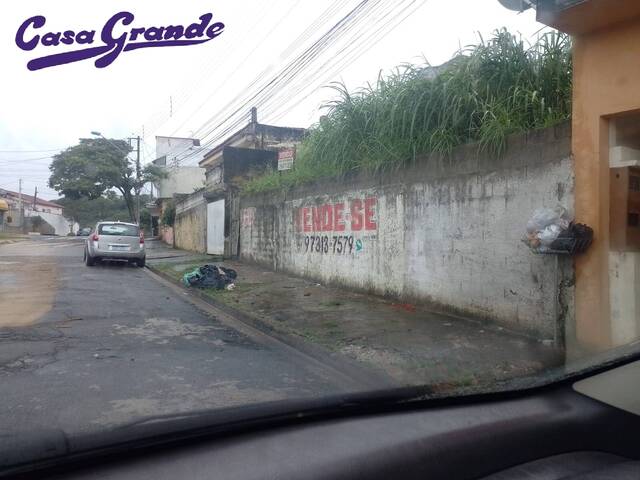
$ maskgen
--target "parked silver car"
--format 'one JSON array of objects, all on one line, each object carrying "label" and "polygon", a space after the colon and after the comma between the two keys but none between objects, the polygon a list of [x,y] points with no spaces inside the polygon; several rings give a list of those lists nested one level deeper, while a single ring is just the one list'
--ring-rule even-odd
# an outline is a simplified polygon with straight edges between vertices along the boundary
[{"label": "parked silver car", "polygon": [[97,261],[106,260],[126,260],[131,263],[135,263],[138,267],[144,267],[146,258],[145,246],[143,233],[136,224],[120,222],[99,222],[86,242],[84,252],[84,261],[87,266],[93,266]]}]

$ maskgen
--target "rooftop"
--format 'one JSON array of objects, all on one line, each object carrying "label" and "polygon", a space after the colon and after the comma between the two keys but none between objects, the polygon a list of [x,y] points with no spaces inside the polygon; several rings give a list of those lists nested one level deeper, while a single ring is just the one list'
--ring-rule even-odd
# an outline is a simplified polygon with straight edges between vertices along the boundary
[{"label": "rooftop", "polygon": [[277,126],[258,123],[250,123],[228,137],[219,144],[206,153],[200,165],[206,164],[210,158],[221,152],[227,146],[247,147],[241,142],[245,138],[251,136],[261,137],[266,136],[299,140],[302,140],[307,130],[303,128]]},{"label": "rooftop", "polygon": [[[63,206],[54,202],[49,201],[38,197],[35,200],[36,205],[42,206],[46,206],[56,208],[63,208]],[[3,189],[0,189],[0,197],[8,197],[19,198],[20,193]],[[22,199],[25,204],[34,204],[34,197],[26,194],[22,192]]]}]

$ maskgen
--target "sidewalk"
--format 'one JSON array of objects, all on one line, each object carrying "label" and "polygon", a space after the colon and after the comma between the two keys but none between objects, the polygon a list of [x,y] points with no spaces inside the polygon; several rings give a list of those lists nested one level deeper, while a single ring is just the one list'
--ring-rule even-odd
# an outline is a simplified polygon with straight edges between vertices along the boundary
[{"label": "sidewalk", "polygon": [[511,333],[501,328],[432,312],[418,305],[402,304],[384,298],[356,293],[235,261],[216,262],[214,257],[175,250],[154,241],[147,254],[147,266],[179,282],[184,273],[206,263],[214,263],[234,269],[238,272],[236,288],[230,291],[203,290],[213,302],[222,304],[256,320],[278,333],[322,347],[333,355],[342,355],[386,374],[402,384],[422,384],[441,385],[445,388],[456,387],[476,387],[486,383],[527,375],[548,366],[559,365],[563,356],[556,350],[531,339]]},{"label": "sidewalk", "polygon": [[10,244],[25,240],[29,238],[29,236],[27,235],[11,233],[0,232],[0,245]]}]

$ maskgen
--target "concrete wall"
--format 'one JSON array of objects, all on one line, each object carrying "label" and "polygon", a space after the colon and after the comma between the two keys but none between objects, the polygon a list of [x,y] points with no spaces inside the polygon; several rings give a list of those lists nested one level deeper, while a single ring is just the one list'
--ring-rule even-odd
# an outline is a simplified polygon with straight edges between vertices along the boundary
[{"label": "concrete wall", "polygon": [[176,215],[173,230],[175,245],[178,248],[201,253],[206,253],[206,201],[202,192],[190,195],[181,201],[176,201]]},{"label": "concrete wall", "polygon": [[478,318],[492,320],[546,339],[562,340],[565,326],[570,329],[573,309],[573,271],[571,259],[559,258],[558,281],[556,285],[554,256],[534,255],[521,241],[526,223],[535,208],[560,204],[573,211],[573,167],[570,152],[570,129],[565,125],[511,138],[507,155],[500,159],[478,156],[476,146],[465,146],[456,150],[450,160],[427,158],[414,168],[384,177],[366,177],[314,186],[288,193],[283,192],[244,198],[241,207],[240,254],[243,259],[324,282],[409,300],[429,302],[439,309]]},{"label": "concrete wall", "polygon": [[175,245],[174,244],[174,231],[173,227],[164,225],[160,227],[160,236],[162,241],[167,244],[171,246]]},{"label": "concrete wall", "polygon": [[199,140],[191,138],[170,137],[156,136],[156,159],[166,156],[166,166],[171,166],[177,163],[185,162],[190,165],[196,165],[203,157],[207,150],[199,148]]},{"label": "concrete wall", "polygon": [[53,234],[61,236],[65,236],[71,232],[72,234],[73,222],[61,215],[43,212],[37,211],[39,212],[32,212],[31,215],[26,217],[26,221],[29,222],[29,227],[30,231],[33,231],[30,221],[33,217],[40,217],[45,223],[36,229],[39,232],[43,234]]},{"label": "concrete wall", "polygon": [[163,199],[168,198],[172,198],[174,194],[190,194],[205,185],[205,169],[195,166],[189,167],[181,167],[177,168],[165,167],[168,177],[157,182],[156,186],[158,191],[157,197]]}]

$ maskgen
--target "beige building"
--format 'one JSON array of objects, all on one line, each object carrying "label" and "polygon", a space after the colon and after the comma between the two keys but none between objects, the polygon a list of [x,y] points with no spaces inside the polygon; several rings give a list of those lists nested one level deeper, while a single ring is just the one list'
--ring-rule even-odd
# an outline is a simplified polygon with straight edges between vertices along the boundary
[{"label": "beige building", "polygon": [[571,35],[573,39],[573,94],[572,149],[575,173],[575,206],[576,220],[594,227],[595,240],[588,252],[575,260],[575,351],[600,350],[629,343],[640,338],[640,45],[640,2],[635,0],[528,0],[524,3],[536,6],[539,21]]}]

